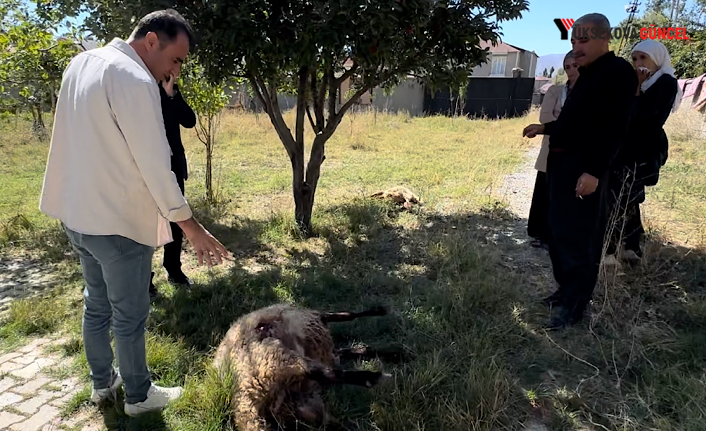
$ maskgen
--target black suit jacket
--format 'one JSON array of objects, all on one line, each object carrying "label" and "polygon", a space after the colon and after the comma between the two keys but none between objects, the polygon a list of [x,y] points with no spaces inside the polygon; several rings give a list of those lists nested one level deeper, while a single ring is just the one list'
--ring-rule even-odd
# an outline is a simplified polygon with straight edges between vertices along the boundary
[{"label": "black suit jacket", "polygon": [[171,166],[174,173],[178,180],[184,180],[188,179],[188,172],[185,151],[182,143],[180,131],[180,126],[187,128],[193,128],[196,123],[196,116],[194,112],[183,98],[175,82],[175,93],[173,97],[168,96],[161,84],[159,85],[164,124],[167,138],[172,151]]},{"label": "black suit jacket", "polygon": [[549,150],[561,150],[576,154],[581,156],[584,172],[601,179],[609,168],[625,139],[632,106],[637,88],[638,80],[634,69],[625,59],[618,57],[612,52],[607,52],[586,67],[579,67],[580,74],[571,92],[568,96],[557,120],[545,124],[545,134],[549,135]]}]

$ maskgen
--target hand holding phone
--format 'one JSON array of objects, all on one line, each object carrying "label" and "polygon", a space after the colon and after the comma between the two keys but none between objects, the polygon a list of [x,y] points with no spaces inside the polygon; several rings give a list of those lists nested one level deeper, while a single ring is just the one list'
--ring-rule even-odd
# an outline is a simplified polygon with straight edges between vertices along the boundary
[{"label": "hand holding phone", "polygon": [[164,89],[169,96],[172,97],[175,95],[174,82],[175,84],[175,77],[171,74],[164,83],[163,86]]}]

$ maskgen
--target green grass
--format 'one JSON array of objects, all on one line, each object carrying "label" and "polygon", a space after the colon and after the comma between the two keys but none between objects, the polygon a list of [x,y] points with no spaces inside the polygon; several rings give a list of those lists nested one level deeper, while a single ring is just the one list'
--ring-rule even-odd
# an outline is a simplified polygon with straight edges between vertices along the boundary
[{"label": "green grass", "polygon": [[658,185],[648,192],[646,205],[647,214],[656,229],[668,229],[670,238],[686,245],[706,247],[706,169],[706,152],[700,130],[704,122],[704,116],[694,111],[687,111],[671,115],[666,125],[666,129],[670,137],[669,159],[661,172]]},{"label": "green grass", "polygon": [[[132,420],[125,417],[120,406],[107,406],[102,412],[107,428],[194,431],[232,430],[228,408],[230,382],[218,379],[210,365],[212,352],[232,322],[244,313],[281,300],[324,310],[350,310],[385,304],[392,312],[388,316],[332,325],[332,333],[337,344],[404,345],[410,356],[400,364],[371,361],[350,365],[391,371],[393,380],[372,390],[340,387],[325,394],[330,411],[353,430],[488,430],[521,429],[526,422],[543,423],[551,430],[702,430],[706,400],[706,257],[702,249],[665,245],[672,232],[668,223],[648,244],[645,266],[614,279],[609,273],[596,292],[592,321],[560,333],[545,333],[540,327],[549,313],[538,301],[552,287],[545,271],[520,259],[527,247],[504,236],[519,225],[491,195],[505,173],[513,172],[529,144],[521,138],[521,128],[537,116],[528,118],[492,121],[358,114],[352,123],[345,121],[328,147],[313,220],[316,236],[303,240],[294,229],[288,160],[266,117],[246,114],[227,114],[216,153],[216,177],[220,199],[216,211],[203,206],[203,148],[188,131],[184,135],[192,169],[186,195],[207,227],[235,253],[235,265],[210,269],[197,268],[190,250],[185,255],[185,268],[198,283],[191,289],[175,290],[158,277],[157,286],[163,294],[153,306],[147,332],[148,363],[158,384],[185,386],[185,395],[162,414]],[[59,331],[69,335],[61,350],[77,359],[69,368],[53,370],[58,376],[78,375],[86,386],[62,412],[68,416],[87,406],[90,387],[80,334],[80,271],[73,256],[65,256],[59,233],[51,244],[35,242],[56,227],[36,213],[35,195],[22,207],[2,203],[4,221],[20,213],[32,221],[31,228],[15,227],[5,243],[6,252],[37,252],[45,258],[63,261],[57,272],[68,281],[51,296],[15,303],[0,330],[0,345],[10,349],[26,337]],[[696,230],[706,197],[698,199],[704,177],[683,179],[670,170],[685,162],[699,172],[706,150],[690,137],[672,136],[673,150],[661,183],[648,196],[649,205],[658,205],[676,184],[690,183],[691,207],[659,206],[660,214]],[[406,213],[366,195],[395,184],[410,187],[424,202],[423,208]],[[46,156],[46,143],[29,142],[2,146],[16,159]],[[16,167],[4,167],[3,175],[17,175]],[[22,181],[10,181],[9,191],[21,188]],[[154,267],[160,273],[161,250],[155,258]]]}]

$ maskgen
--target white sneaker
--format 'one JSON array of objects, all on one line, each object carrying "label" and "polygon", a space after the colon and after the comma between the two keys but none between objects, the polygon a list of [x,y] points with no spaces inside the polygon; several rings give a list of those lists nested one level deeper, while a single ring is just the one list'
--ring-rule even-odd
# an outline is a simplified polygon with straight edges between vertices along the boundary
[{"label": "white sneaker", "polygon": [[96,404],[100,404],[104,402],[109,399],[114,401],[116,397],[116,393],[118,388],[123,384],[123,380],[119,373],[117,370],[113,370],[110,386],[108,388],[98,389],[93,388],[90,400]]},{"label": "white sneaker", "polygon": [[152,384],[147,393],[147,399],[144,401],[132,404],[126,402],[124,406],[124,411],[126,415],[133,417],[143,413],[160,410],[164,408],[168,403],[177,399],[181,396],[183,390],[181,387],[167,388],[157,386]]}]

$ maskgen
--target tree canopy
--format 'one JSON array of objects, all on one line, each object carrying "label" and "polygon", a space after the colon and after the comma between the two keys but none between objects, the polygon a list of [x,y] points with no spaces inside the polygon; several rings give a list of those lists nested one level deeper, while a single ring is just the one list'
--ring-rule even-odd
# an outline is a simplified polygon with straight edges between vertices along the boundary
[{"label": "tree canopy", "polygon": [[[392,88],[407,76],[415,77],[433,89],[445,86],[458,88],[464,85],[475,66],[487,61],[487,49],[479,47],[482,41],[496,43],[500,36],[500,24],[504,21],[519,18],[528,7],[528,0],[244,0],[236,2],[225,0],[38,0],[38,10],[45,14],[75,15],[81,11],[89,12],[85,27],[100,39],[106,40],[116,36],[127,37],[137,19],[154,10],[172,7],[188,19],[198,34],[199,42],[194,56],[202,66],[210,82],[217,83],[233,77],[246,79],[267,113],[292,163],[296,219],[302,229],[310,232],[311,212],[324,154],[324,145],[336,130],[343,116],[364,93],[374,87]],[[284,91],[297,94],[296,120],[294,134],[284,120],[276,96]],[[304,169],[304,139],[306,119],[315,135],[307,168]],[[340,93],[341,84],[350,78],[354,91],[347,101]]]},{"label": "tree canopy", "polygon": [[2,104],[2,109],[16,112],[18,110],[30,110],[34,116],[35,126],[39,131],[43,131],[44,127],[42,116],[43,109],[48,106],[54,108],[63,72],[69,61],[79,50],[74,37],[56,38],[52,22],[40,19],[27,8],[22,2],[10,0],[1,0],[0,5],[0,79],[2,96],[0,100]]}]

